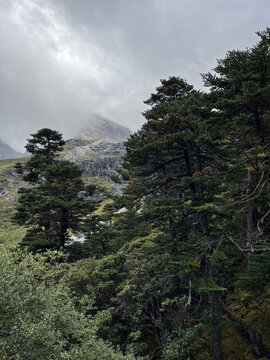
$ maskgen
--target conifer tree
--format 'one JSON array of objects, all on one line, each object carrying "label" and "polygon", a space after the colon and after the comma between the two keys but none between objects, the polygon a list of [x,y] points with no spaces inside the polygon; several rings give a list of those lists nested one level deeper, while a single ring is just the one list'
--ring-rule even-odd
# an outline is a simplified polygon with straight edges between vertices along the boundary
[{"label": "conifer tree", "polygon": [[270,214],[268,206],[269,161],[270,106],[270,30],[268,29],[263,32],[258,33],[260,40],[253,48],[242,51],[229,51],[224,59],[218,61],[214,74],[209,73],[204,75],[205,85],[212,87],[210,96],[213,100],[213,106],[216,110],[212,115],[212,119],[223,135],[224,160],[227,164],[230,174],[225,178],[232,186],[227,188],[232,189],[228,201],[235,206],[238,224],[246,223],[246,234],[242,232],[240,227],[234,227],[234,235],[230,237],[242,252],[247,254],[249,259],[252,252],[259,252],[268,247],[268,242],[270,231]]},{"label": "conifer tree", "polygon": [[30,135],[32,136],[28,141],[25,147],[27,151],[33,155],[25,164],[23,168],[21,163],[17,163],[16,166],[18,172],[23,173],[23,177],[25,181],[32,183],[37,183],[41,180],[43,172],[46,168],[46,166],[53,164],[57,158],[60,151],[62,150],[65,143],[63,139],[61,134],[57,131],[47,128],[42,128],[35,133]]},{"label": "conifer tree", "polygon": [[22,245],[27,245],[30,250],[36,250],[42,248],[61,248],[65,247],[69,238],[71,233],[75,235],[83,230],[87,223],[91,222],[91,218],[89,214],[94,211],[95,205],[85,198],[92,195],[95,190],[95,186],[85,186],[82,179],[82,171],[77,165],[65,160],[58,160],[57,155],[63,144],[62,136],[58,132],[48,129],[41,129],[29,140],[26,146],[28,151],[32,151],[33,155],[26,164],[24,179],[35,185],[33,187],[21,188],[19,192],[20,196],[14,219],[18,224],[28,228],[27,232],[22,241]]},{"label": "conifer tree", "polygon": [[[217,281],[214,268],[209,260],[220,238],[220,231],[214,226],[218,221],[220,214],[217,207],[212,206],[221,191],[221,181],[216,175],[218,164],[218,159],[213,149],[219,144],[209,136],[209,126],[207,122],[211,109],[202,94],[194,90],[182,79],[173,77],[166,80],[161,80],[162,84],[146,103],[151,105],[151,109],[145,112],[146,123],[139,132],[131,137],[126,144],[127,150],[124,166],[129,170],[132,181],[128,186],[126,196],[131,199],[136,199],[141,205],[142,214],[165,235],[156,240],[162,252],[171,252],[171,272],[180,276],[181,287],[174,290],[183,296],[184,293],[189,297],[188,304],[192,304],[199,299],[202,306],[206,306],[213,319],[211,326],[213,330],[213,348],[215,359],[221,359],[221,338],[219,329],[220,311],[217,295],[225,290]],[[194,299],[190,299],[192,289]]]},{"label": "conifer tree", "polygon": [[[212,87],[209,96],[213,109],[211,120],[214,128],[218,131],[221,141],[220,154],[227,171],[222,174],[226,185],[226,193],[222,195],[227,205],[223,209],[229,209],[231,214],[230,220],[224,223],[223,230],[227,241],[231,241],[245,258],[246,270],[242,275],[244,287],[263,303],[265,288],[267,281],[262,275],[267,276],[268,272],[266,264],[269,260],[270,248],[269,176],[270,92],[270,31],[267,27],[265,31],[258,33],[260,40],[254,47],[242,51],[238,50],[228,52],[225,58],[218,61],[214,74],[210,73],[204,75],[205,85]],[[242,323],[241,319],[234,316],[227,307],[223,306],[224,311],[232,321],[238,322],[250,342],[254,356],[261,358],[265,356],[269,358],[269,353],[263,341],[262,335],[256,330]],[[258,288],[263,291],[259,296]],[[252,283],[254,287],[252,292]]]}]

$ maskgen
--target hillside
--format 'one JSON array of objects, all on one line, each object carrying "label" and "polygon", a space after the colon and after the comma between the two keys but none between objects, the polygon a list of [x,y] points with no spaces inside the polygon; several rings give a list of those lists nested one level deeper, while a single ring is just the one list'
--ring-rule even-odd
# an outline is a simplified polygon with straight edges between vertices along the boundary
[{"label": "hillside", "polygon": [[[110,180],[110,176],[116,173],[116,169],[120,168],[123,154],[125,153],[124,142],[130,134],[130,130],[109,120],[95,116],[95,121],[91,121],[88,126],[80,131],[74,138],[67,140],[63,152],[59,155],[63,158],[74,162],[84,170],[84,178],[87,183],[92,182],[98,183],[107,191],[119,192],[122,186],[114,183]],[[19,241],[24,234],[24,229],[12,224],[11,219],[17,200],[17,192],[19,188],[27,185],[14,170],[14,166],[18,161],[24,162],[25,158],[17,159],[23,155],[16,152],[4,142],[0,142],[0,150],[6,148],[0,154],[6,154],[6,159],[0,159],[0,243],[7,242],[11,244]],[[101,196],[105,196],[105,193],[101,192]]]},{"label": "hillside", "polygon": [[[26,183],[24,183],[20,176],[15,173],[14,168],[16,162],[18,162],[18,159],[8,159],[4,160],[0,160],[0,243],[8,243],[12,245],[19,242],[24,235],[24,229],[12,223],[11,220],[17,200],[17,192],[20,187],[26,186]],[[24,158],[19,161],[25,161]]]},{"label": "hillside", "polygon": [[4,141],[0,139],[0,160],[5,159],[9,159],[18,158],[24,156],[22,153],[17,152],[5,142]]},{"label": "hillside", "polygon": [[129,137],[131,130],[111,121],[100,117],[96,116],[90,121],[88,126],[82,129],[74,138],[67,140],[62,155],[63,158],[77,163],[84,171],[87,176],[94,177],[100,177],[108,179],[109,176],[115,174],[117,169],[121,166],[121,159],[125,153],[124,142]]},{"label": "hillside", "polygon": [[110,120],[109,120],[97,115],[93,115],[89,120],[89,123],[82,129],[80,131],[73,139],[76,140],[80,140],[87,143],[102,142],[116,143],[121,142],[127,139],[131,133],[131,130]]}]

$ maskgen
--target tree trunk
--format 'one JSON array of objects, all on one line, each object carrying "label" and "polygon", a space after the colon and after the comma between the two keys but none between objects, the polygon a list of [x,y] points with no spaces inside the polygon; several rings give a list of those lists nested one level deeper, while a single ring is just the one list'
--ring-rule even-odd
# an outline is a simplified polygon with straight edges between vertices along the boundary
[{"label": "tree trunk", "polygon": [[[254,211],[253,207],[252,200],[247,202],[247,229],[246,242],[245,246],[247,249],[251,249],[254,236],[255,227],[254,220]],[[253,180],[252,171],[248,169],[248,184],[247,195],[251,194],[254,188],[253,184]],[[249,266],[251,253],[249,250],[246,255],[247,257],[247,266]]]},{"label": "tree trunk", "polygon": [[213,360],[223,360],[222,347],[222,337],[220,323],[221,315],[221,311],[218,299],[218,297],[215,293],[212,297],[211,304],[213,314],[215,319],[214,318],[214,323],[212,329],[212,337],[213,345],[212,352]]},{"label": "tree trunk", "polygon": [[[213,360],[223,360],[222,347],[222,337],[220,324],[221,320],[221,310],[219,302],[218,294],[210,294],[210,313],[213,317],[212,332],[212,354]],[[206,216],[202,213],[201,220],[201,224],[205,245],[205,253],[200,264],[204,263],[205,268],[204,270],[206,280],[214,279],[215,277],[214,271],[209,260],[208,256],[212,251],[209,240],[209,233],[207,220]]]}]

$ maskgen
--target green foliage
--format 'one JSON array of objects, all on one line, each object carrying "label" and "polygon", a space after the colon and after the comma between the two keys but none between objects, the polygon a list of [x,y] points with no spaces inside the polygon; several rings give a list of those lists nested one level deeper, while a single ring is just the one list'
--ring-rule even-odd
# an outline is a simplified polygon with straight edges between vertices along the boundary
[{"label": "green foliage", "polygon": [[195,355],[197,359],[211,359],[210,354],[205,351],[200,352],[200,350],[204,349],[206,344],[206,339],[202,334],[206,332],[205,329],[205,325],[199,324],[184,330],[179,328],[179,331],[175,330],[170,336],[168,343],[165,347],[163,351],[162,360],[191,360]]},{"label": "green foliage", "polygon": [[132,355],[123,355],[97,337],[98,321],[82,312],[79,312],[75,306],[71,293],[66,283],[55,275],[58,267],[57,263],[61,257],[61,254],[48,253],[44,255],[38,255],[26,254],[17,250],[11,250],[1,247],[0,258],[0,272],[1,276],[0,289],[0,312],[1,334],[0,341],[1,351],[0,358],[4,360],[19,359],[88,359],[112,359],[116,360],[127,359],[134,359]]},{"label": "green foliage", "polygon": [[258,296],[262,296],[264,294],[270,295],[269,292],[270,265],[270,252],[260,254],[256,254],[252,256],[252,261],[245,274],[241,276],[242,282],[241,284],[243,288],[249,291],[253,294]]},{"label": "green foliage", "polygon": [[25,146],[26,150],[34,156],[28,160],[26,165],[26,169],[30,171],[25,175],[25,180],[30,181],[37,181],[38,177],[42,173],[44,166],[53,164],[54,161],[58,152],[62,150],[65,143],[63,139],[61,134],[57,131],[45,128],[38,130],[36,134],[31,134],[32,138],[28,139],[27,145]]},{"label": "green foliage", "polygon": [[65,143],[63,139],[61,134],[57,131],[46,128],[44,128],[37,131],[37,133],[30,135],[32,136],[28,141],[25,147],[27,151],[34,156],[30,157],[23,167],[21,163],[18,163],[14,166],[17,172],[24,175],[23,177],[25,181],[32,183],[37,183],[42,180],[43,173],[46,169],[46,166],[53,164],[57,156],[59,151],[61,151]]},{"label": "green foliage", "polygon": [[[17,160],[15,159],[8,159],[6,160],[0,160],[0,243],[4,243],[12,245],[19,244],[17,243],[21,240],[25,233],[25,229],[17,225],[12,223],[12,218],[14,214],[14,210],[17,200],[17,192],[18,188],[22,186],[23,182],[20,176],[14,176],[14,166]],[[26,161],[23,158],[22,161]]]},{"label": "green foliage", "polygon": [[68,161],[56,159],[57,153],[61,148],[64,143],[61,134],[49,129],[41,129],[29,139],[26,146],[28,151],[32,151],[33,155],[25,164],[25,168],[26,174],[23,179],[36,184],[35,186],[26,188],[21,188],[19,201],[14,218],[15,222],[28,228],[26,235],[23,239],[22,244],[29,247],[29,250],[34,250],[48,248],[63,248],[67,243],[70,231],[76,235],[82,231],[86,225],[91,223],[91,219],[89,219],[89,214],[95,210],[95,205],[85,198],[93,195],[95,188],[93,185],[85,186],[82,179],[82,170],[76,165]]},{"label": "green foliage", "polygon": [[[146,266],[140,261],[140,278],[148,292],[156,276],[154,263],[159,263],[161,278],[166,275],[178,279],[178,287],[172,282],[168,288],[167,300],[163,299],[160,290],[149,296],[155,299],[155,330],[159,332],[155,336],[157,346],[163,348],[170,333],[178,329],[170,320],[170,315],[160,312],[160,304],[176,297],[188,299],[186,308],[178,308],[178,314],[182,313],[183,322],[180,329],[185,332],[184,323],[191,318],[193,326],[200,323],[209,326],[213,347],[213,358],[220,358],[222,350],[222,340],[221,327],[224,309],[221,305],[226,298],[226,293],[235,286],[233,279],[241,275],[249,285],[257,289],[257,297],[268,284],[268,267],[262,264],[265,274],[260,268],[255,256],[251,256],[252,251],[259,252],[269,249],[269,163],[269,76],[270,68],[269,45],[269,29],[259,34],[261,41],[251,49],[229,52],[223,60],[219,60],[214,74],[203,75],[206,85],[212,87],[208,95],[197,92],[181,78],[172,77],[167,80],[161,80],[161,84],[146,102],[151,108],[144,113],[146,124],[126,142],[127,153],[124,159],[124,166],[129,175],[130,182],[125,190],[125,197],[140,214],[140,221],[163,234],[156,238],[150,251],[145,251],[145,257],[151,278],[141,272]],[[129,281],[120,294],[125,295],[125,304],[132,304],[136,297],[131,313],[145,315],[143,307],[137,308],[144,290],[131,281],[131,273]],[[249,335],[255,331],[244,327],[238,317],[238,322],[249,338],[255,355],[261,357],[268,351]],[[254,283],[262,275],[264,279],[261,286]],[[148,303],[146,295],[143,302]],[[160,264],[161,258],[166,259]],[[242,252],[237,254],[237,248]]]}]

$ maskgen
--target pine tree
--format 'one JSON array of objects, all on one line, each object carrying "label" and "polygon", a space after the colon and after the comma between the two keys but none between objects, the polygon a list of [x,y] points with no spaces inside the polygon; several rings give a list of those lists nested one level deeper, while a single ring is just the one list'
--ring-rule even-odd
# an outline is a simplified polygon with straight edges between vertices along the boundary
[{"label": "pine tree", "polygon": [[57,154],[63,143],[60,133],[47,129],[43,129],[32,135],[34,139],[30,139],[26,147],[28,151],[32,151],[33,156],[26,164],[24,179],[35,185],[31,187],[19,189],[20,196],[14,219],[18,224],[28,228],[27,232],[22,241],[22,245],[27,245],[30,250],[36,250],[42,248],[61,248],[65,247],[71,234],[75,235],[83,230],[87,223],[91,222],[91,218],[90,214],[94,211],[95,207],[94,203],[86,199],[86,197],[92,196],[96,186],[85,186],[82,179],[82,171],[77,165],[65,160],[57,160]]},{"label": "pine tree", "polygon": [[42,178],[43,171],[47,168],[45,167],[53,164],[57,158],[60,151],[62,150],[65,143],[63,139],[61,134],[57,131],[47,128],[43,128],[39,130],[35,134],[31,134],[32,138],[28,139],[28,141],[25,147],[27,151],[33,155],[26,163],[23,168],[20,163],[16,164],[17,172],[23,173],[25,181],[32,183],[38,183]]},{"label": "pine tree", "polygon": [[[221,313],[217,295],[225,290],[218,282],[214,268],[211,264],[210,260],[221,236],[221,232],[216,225],[221,216],[218,206],[213,206],[221,202],[218,197],[222,189],[222,184],[217,174],[219,163],[218,157],[213,150],[219,143],[219,139],[212,139],[209,134],[210,130],[208,122],[211,112],[211,108],[204,95],[196,91],[182,79],[174,77],[162,81],[162,84],[146,103],[153,107],[144,114],[147,121],[140,131],[133,135],[127,142],[127,152],[124,165],[129,172],[132,180],[127,189],[126,196],[131,200],[135,200],[141,204],[142,215],[164,234],[156,239],[157,250],[161,253],[170,252],[171,259],[166,266],[167,272],[169,265],[171,272],[180,277],[179,282],[182,286],[173,290],[180,295],[186,294],[190,308],[187,314],[193,310],[193,304],[201,298],[200,303],[202,307],[206,307],[209,314],[212,318],[213,348],[215,359],[222,359],[219,325]],[[197,319],[194,324],[201,320]]]},{"label": "pine tree", "polygon": [[210,73],[204,75],[205,84],[211,87],[211,96],[215,110],[212,115],[212,119],[223,133],[225,155],[224,159],[230,171],[226,179],[231,185],[231,197],[228,202],[234,204],[237,216],[236,223],[241,224],[246,223],[246,231],[245,235],[238,225],[238,230],[234,226],[234,242],[250,257],[251,252],[259,252],[261,248],[267,247],[270,230],[270,213],[268,207],[269,159],[270,110],[270,50],[270,31],[268,28],[265,32],[258,33],[260,40],[253,48],[242,51],[229,51],[224,59],[219,60],[214,75]]},{"label": "pine tree", "polygon": [[[205,85],[212,87],[209,96],[213,109],[211,119],[213,126],[218,132],[221,140],[220,149],[220,154],[227,169],[223,174],[226,191],[223,196],[226,203],[225,209],[229,209],[232,217],[225,223],[223,229],[225,238],[233,243],[245,258],[244,274],[241,275],[245,288],[262,300],[265,297],[263,293],[258,294],[258,288],[263,289],[257,282],[259,278],[262,285],[268,283],[267,279],[262,279],[263,273],[266,277],[268,272],[265,262],[269,257],[270,214],[269,207],[269,178],[270,90],[270,29],[258,33],[260,40],[254,47],[242,51],[238,50],[228,52],[225,58],[218,61],[214,74],[210,73],[204,75]],[[254,355],[259,358],[265,356],[269,359],[269,352],[266,348],[261,335],[258,331],[246,325],[224,305],[223,310],[231,320],[237,322],[248,338]],[[252,283],[254,287],[252,292]]]}]

